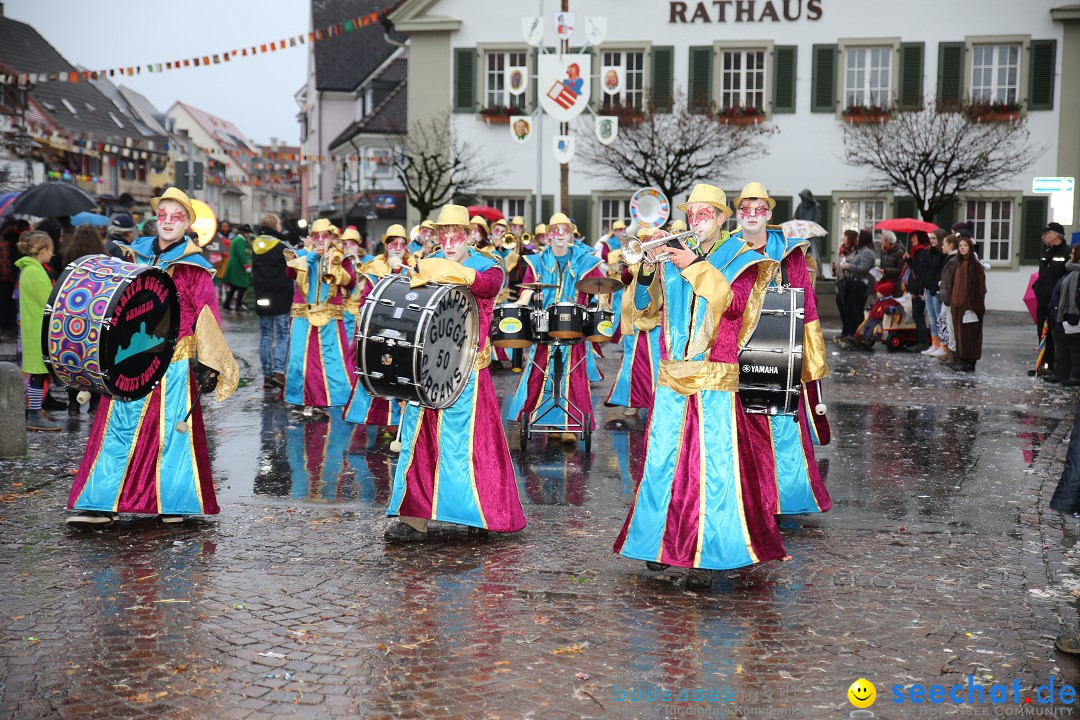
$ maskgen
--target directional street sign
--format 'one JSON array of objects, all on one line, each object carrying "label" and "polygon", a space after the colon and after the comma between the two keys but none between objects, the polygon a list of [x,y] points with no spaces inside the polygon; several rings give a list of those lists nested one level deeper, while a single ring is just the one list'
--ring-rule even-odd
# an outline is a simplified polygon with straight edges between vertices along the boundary
[{"label": "directional street sign", "polygon": [[1073,193],[1075,186],[1075,179],[1071,177],[1035,177],[1033,180],[1033,193],[1038,194],[1067,193]]}]

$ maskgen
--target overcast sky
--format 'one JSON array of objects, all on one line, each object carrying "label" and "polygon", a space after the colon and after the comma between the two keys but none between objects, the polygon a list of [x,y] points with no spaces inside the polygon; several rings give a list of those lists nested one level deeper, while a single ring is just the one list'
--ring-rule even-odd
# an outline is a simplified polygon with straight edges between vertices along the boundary
[{"label": "overcast sky", "polygon": [[[3,0],[4,16],[30,24],[72,64],[98,69],[181,60],[279,40],[307,32],[310,24],[310,3],[306,0],[186,0],[180,3],[149,3],[144,0]],[[232,122],[257,143],[268,144],[272,136],[287,144],[298,144],[297,106],[293,96],[306,80],[307,44],[269,54],[234,58],[229,63],[148,74],[144,66],[141,75],[112,79],[115,84],[124,84],[144,95],[163,113],[176,101],[181,100]]]}]

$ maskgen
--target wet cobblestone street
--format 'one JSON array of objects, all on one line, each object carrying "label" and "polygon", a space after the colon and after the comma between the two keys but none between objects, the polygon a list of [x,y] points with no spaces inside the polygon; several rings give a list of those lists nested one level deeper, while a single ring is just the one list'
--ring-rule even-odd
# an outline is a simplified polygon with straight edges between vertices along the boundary
[{"label": "wet cobblestone street", "polygon": [[[849,718],[848,685],[861,676],[876,684],[879,699],[868,711],[878,718],[967,716],[973,709],[1004,714],[1006,706],[946,703],[929,707],[893,704],[893,685],[1020,682],[1024,699],[1040,684],[1080,684],[1080,664],[1053,649],[1054,635],[1079,625],[1073,588],[1080,587],[1080,524],[1047,508],[1061,469],[1079,392],[1027,378],[1035,338],[1026,315],[991,314],[983,359],[974,375],[958,375],[917,354],[847,351],[828,343],[831,376],[824,385],[834,440],[817,457],[835,506],[827,515],[784,517],[781,527],[791,560],[717,574],[711,592],[686,592],[679,572],[653,573],[610,552],[643,458],[645,423],[602,405],[620,357],[617,349],[599,364],[608,378],[593,389],[599,427],[590,454],[535,438],[524,455],[518,450],[516,424],[507,427],[528,526],[524,532],[480,541],[456,526],[437,526],[424,546],[386,546],[382,539],[394,459],[382,432],[333,420],[305,422],[260,388],[255,317],[225,314],[223,328],[240,362],[244,386],[224,405],[204,404],[221,514],[170,527],[149,518],[128,518],[102,531],[75,531],[64,524],[64,503],[91,424],[84,413],[61,433],[31,435],[30,458],[0,461],[0,718],[487,718],[643,718],[696,709],[700,716],[760,716],[766,710],[801,718]],[[720,701],[631,701],[634,692],[654,688],[720,693]],[[1072,705],[1008,705],[1013,716],[1033,708],[1073,717]],[[518,377],[504,370],[494,376],[504,398]]]}]

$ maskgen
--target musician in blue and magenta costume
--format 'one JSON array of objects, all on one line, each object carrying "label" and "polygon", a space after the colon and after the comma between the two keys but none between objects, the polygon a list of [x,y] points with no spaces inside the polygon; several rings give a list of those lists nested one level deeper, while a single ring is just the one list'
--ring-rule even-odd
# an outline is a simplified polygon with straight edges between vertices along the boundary
[{"label": "musician in blue and magenta costume", "polygon": [[[766,502],[772,504],[775,514],[795,514],[825,512],[831,508],[831,500],[818,470],[813,447],[811,428],[805,401],[798,404],[798,423],[785,415],[744,414],[740,427],[740,448],[751,453],[753,466],[759,474]],[[802,369],[803,397],[807,397],[806,386],[817,394],[819,381],[828,374],[824,342],[817,309],[817,301],[806,263],[807,240],[786,237],[781,227],[768,225],[775,203],[762,183],[752,182],[746,185],[734,203],[741,228],[732,236],[747,243],[753,250],[783,264],[784,274],[778,273],[772,283],[781,284],[785,273],[790,286],[803,289],[804,317]]]},{"label": "musician in blue and magenta costume", "polygon": [[[357,284],[361,287],[353,292],[351,298],[356,298],[357,316],[364,300],[381,278],[391,274],[402,275],[407,273],[406,267],[415,268],[416,262],[407,251],[407,240],[404,227],[394,223],[381,238],[383,251],[359,268]],[[400,407],[398,402],[379,397],[372,397],[360,382],[355,382],[347,405],[343,413],[344,419],[352,423],[391,427],[397,425],[400,419]],[[355,340],[355,333],[349,336]]]},{"label": "musician in blue and magenta costume", "polygon": [[711,587],[711,570],[734,568],[784,557],[784,548],[773,513],[764,504],[754,476],[747,473],[741,461],[737,424],[742,411],[738,395],[738,349],[753,331],[766,288],[777,265],[738,240],[731,240],[721,228],[730,212],[722,189],[701,183],[694,188],[687,203],[680,205],[699,239],[698,249],[661,247],[656,249],[657,264],[643,263],[635,293],[635,309],[642,312],[661,302],[660,368],[653,409],[650,415],[645,465],[631,509],[613,549],[623,556],[647,561],[648,569],[659,570],[671,565],[691,568],[686,580],[687,588]]},{"label": "musician in blue and magenta costume", "polygon": [[305,415],[311,415],[313,408],[337,407],[347,405],[355,378],[355,361],[345,323],[345,302],[356,283],[355,271],[351,261],[345,255],[340,242],[338,229],[327,219],[319,218],[313,223],[305,249],[296,251],[287,262],[286,274],[296,281],[291,316],[289,361],[287,367],[284,399],[286,403],[303,407]]},{"label": "musician in blue and magenta costume", "polygon": [[[547,225],[548,246],[540,253],[522,257],[527,266],[523,278],[523,284],[538,282],[556,286],[542,291],[542,306],[546,309],[555,303],[563,301],[583,304],[588,296],[575,290],[575,283],[586,277],[603,277],[599,259],[592,255],[590,249],[573,242],[572,223],[564,213],[555,213]],[[560,410],[547,411],[552,405],[553,356],[548,345],[536,344],[528,352],[531,363],[528,373],[523,373],[514,397],[506,407],[504,417],[513,421],[529,417],[531,422],[543,416],[543,423],[566,428],[562,439],[569,442],[578,440],[573,433],[581,430],[579,423],[568,417]],[[562,350],[562,396],[571,400],[579,410],[590,415],[590,427],[595,429],[595,421],[592,417],[592,400],[585,360],[588,342],[580,342]],[[529,306],[534,291],[523,289],[517,304]]]},{"label": "musician in blue and magenta costume", "polygon": [[[500,219],[491,224],[491,251],[499,256],[504,272],[504,278],[503,287],[495,301],[497,305],[507,302],[510,297],[510,279],[512,270],[518,265],[520,253],[516,250],[517,246],[507,248],[503,248],[504,236],[510,232],[510,227],[505,219]],[[493,347],[493,360],[497,362],[509,362],[511,358],[507,350],[501,347]]]},{"label": "musician in blue and magenta costume", "polygon": [[[624,415],[635,416],[640,409],[653,407],[656,381],[660,363],[660,303],[652,304],[645,311],[635,312],[634,299],[637,286],[636,278],[640,264],[622,267],[620,278],[627,289],[622,291],[620,319],[621,324],[623,355],[619,371],[605,404],[610,407],[625,407]],[[653,228],[643,228],[637,232],[640,242],[646,242],[653,234]]]},{"label": "musician in blue and magenta costume", "polygon": [[498,402],[490,375],[491,349],[488,338],[495,300],[503,284],[503,272],[496,262],[468,245],[469,219],[466,207],[448,204],[441,209],[437,222],[441,251],[420,261],[410,283],[415,287],[431,282],[468,286],[476,300],[479,314],[478,351],[474,368],[461,395],[449,408],[438,410],[407,404],[402,420],[401,433],[402,450],[395,471],[392,495],[387,515],[401,520],[386,530],[383,537],[389,542],[425,542],[430,520],[466,525],[471,533],[514,532],[525,528],[526,522],[519,499],[514,469],[498,412]]},{"label": "musician in blue and magenta costume", "polygon": [[[351,341],[355,336],[356,323],[362,303],[365,284],[358,280],[344,299],[344,315],[346,335]],[[356,227],[351,225],[342,230],[340,240],[345,257],[349,260],[355,270],[364,262],[361,255],[361,237]]]},{"label": "musician in blue and magenta costume", "polygon": [[[180,311],[179,338],[166,374],[150,394],[138,400],[119,402],[105,396],[99,405],[89,439],[68,500],[68,507],[80,513],[67,519],[72,524],[98,525],[111,523],[119,513],[155,514],[167,522],[178,522],[188,515],[219,513],[212,479],[201,408],[195,398],[200,387],[206,392],[214,390],[220,403],[238,387],[238,368],[220,330],[213,266],[202,256],[200,246],[184,236],[196,216],[186,193],[171,187],[159,197],[152,198],[151,206],[157,217],[158,237],[139,237],[129,246],[121,246],[127,260],[140,265],[150,265],[166,269],[177,287]],[[190,412],[187,428],[178,426]]]}]

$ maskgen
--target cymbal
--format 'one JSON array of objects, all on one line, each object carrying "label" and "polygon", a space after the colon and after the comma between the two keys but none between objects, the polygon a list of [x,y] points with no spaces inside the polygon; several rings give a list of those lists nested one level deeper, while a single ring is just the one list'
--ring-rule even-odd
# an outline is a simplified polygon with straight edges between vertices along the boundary
[{"label": "cymbal", "polygon": [[524,283],[519,286],[522,289],[536,290],[549,289],[554,289],[559,286],[552,284],[548,284],[537,282],[531,283]]},{"label": "cymbal", "polygon": [[613,278],[601,277],[595,277],[591,278],[584,278],[578,281],[575,285],[575,289],[580,292],[591,295],[604,294],[609,294],[618,291],[624,287],[621,281]]}]

